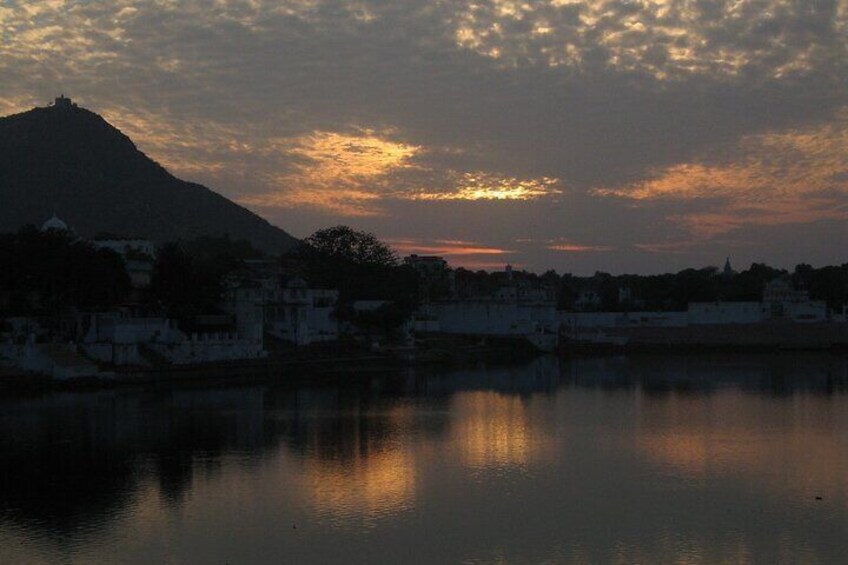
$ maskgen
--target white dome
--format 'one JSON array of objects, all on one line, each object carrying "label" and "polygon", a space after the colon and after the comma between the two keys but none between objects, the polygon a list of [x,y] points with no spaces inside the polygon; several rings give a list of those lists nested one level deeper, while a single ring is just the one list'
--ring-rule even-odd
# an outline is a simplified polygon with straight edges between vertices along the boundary
[{"label": "white dome", "polygon": [[62,231],[69,231],[68,225],[54,214],[53,216],[46,221],[44,223],[41,228],[41,231],[57,230]]}]

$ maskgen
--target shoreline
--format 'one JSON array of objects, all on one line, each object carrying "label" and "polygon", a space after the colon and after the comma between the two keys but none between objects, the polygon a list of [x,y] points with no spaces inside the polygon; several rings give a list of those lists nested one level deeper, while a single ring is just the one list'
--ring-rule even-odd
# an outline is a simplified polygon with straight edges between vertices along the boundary
[{"label": "shoreline", "polygon": [[514,340],[497,340],[487,345],[472,344],[475,340],[444,340],[439,340],[439,346],[412,350],[412,357],[405,348],[402,354],[391,349],[384,353],[345,350],[341,355],[329,348],[303,351],[289,348],[271,351],[268,357],[263,358],[188,364],[177,364],[142,367],[101,365],[99,374],[62,379],[57,379],[47,375],[0,366],[0,390],[63,390],[108,388],[139,385],[157,385],[163,383],[240,383],[269,380],[294,382],[338,380],[347,376],[358,377],[373,373],[380,373],[432,366],[459,367],[481,363],[507,364],[528,361],[544,353],[534,351]]},{"label": "shoreline", "polygon": [[[347,344],[335,344],[304,349],[281,347],[272,349],[265,358],[176,365],[138,366],[100,366],[99,374],[65,379],[0,366],[0,392],[10,390],[58,390],[93,389],[162,384],[240,384],[252,382],[326,382],[412,368],[433,367],[455,368],[482,363],[505,364],[525,362],[544,355],[555,355],[560,359],[617,355],[691,355],[715,353],[740,354],[773,354],[816,353],[828,355],[848,355],[848,325],[827,325],[828,339],[819,341],[823,328],[814,326],[726,327],[697,328],[682,332],[680,328],[611,328],[597,333],[598,341],[572,340],[563,334],[556,352],[547,353],[536,350],[513,338],[432,335],[421,340],[418,348],[387,348],[380,353]],[[745,342],[736,341],[740,334],[746,336]]]}]

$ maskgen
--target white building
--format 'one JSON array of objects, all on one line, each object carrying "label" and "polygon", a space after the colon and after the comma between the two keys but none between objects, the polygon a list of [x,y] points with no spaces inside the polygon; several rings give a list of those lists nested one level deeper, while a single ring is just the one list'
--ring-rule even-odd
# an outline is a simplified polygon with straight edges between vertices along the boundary
[{"label": "white building", "polygon": [[53,215],[42,224],[41,231],[44,232],[53,231],[68,232],[72,232],[68,225],[62,220],[54,213]]},{"label": "white building", "polygon": [[422,321],[415,326],[448,334],[469,335],[513,336],[536,336],[544,334],[558,335],[558,323],[553,289],[532,286],[525,281],[516,279],[511,265],[505,266],[506,283],[495,291],[493,295],[473,298],[438,301],[424,305],[415,318]]},{"label": "white building", "polygon": [[141,366],[149,364],[139,349],[143,346],[157,344],[175,344],[188,339],[170,320],[163,318],[131,318],[115,312],[88,315],[88,329],[80,345],[88,356],[100,362],[115,365],[136,365]]},{"label": "white building", "polygon": [[425,319],[437,322],[440,332],[451,334],[480,335],[526,335],[536,333],[546,328],[553,327],[556,314],[554,305],[543,305],[521,304],[515,301],[485,300],[457,300],[432,303],[424,308]]},{"label": "white building", "polygon": [[268,298],[266,314],[265,328],[272,335],[280,339],[300,345],[307,345],[319,342],[334,341],[338,339],[339,328],[335,313],[339,295],[338,290],[312,289],[301,279],[293,279],[285,287],[276,288]]},{"label": "white building", "polygon": [[245,285],[229,288],[225,294],[225,299],[221,306],[222,310],[232,315],[238,338],[250,342],[262,345],[264,340],[266,291],[261,285]]},{"label": "white building", "polygon": [[639,327],[686,327],[689,323],[688,312],[567,312],[561,311],[557,313],[558,319],[564,329],[570,331],[581,329],[612,328]]},{"label": "white building", "polygon": [[143,239],[128,239],[117,238],[113,239],[97,239],[90,242],[98,249],[109,249],[117,253],[123,257],[131,257],[135,254],[146,256],[147,258],[154,259],[156,255],[156,249],[155,244],[151,241]]},{"label": "white building", "polygon": [[825,301],[813,301],[809,299],[808,291],[796,289],[788,276],[783,276],[769,282],[764,288],[762,308],[764,318],[772,320],[785,320],[800,323],[821,322],[827,320],[827,307]]},{"label": "white building", "polygon": [[758,302],[707,302],[703,303],[688,303],[688,319],[690,325],[727,324],[758,324],[763,320],[762,305]]},{"label": "white building", "polygon": [[597,308],[601,306],[602,302],[601,296],[595,290],[584,290],[579,293],[574,305],[576,310],[580,311],[584,311]]},{"label": "white building", "polygon": [[[96,239],[88,242],[97,249],[107,249],[115,252],[124,260],[125,268],[133,288],[140,289],[148,287],[151,283],[156,252],[155,244],[149,240],[141,239],[131,239],[113,238],[111,239]],[[75,231],[54,213],[51,217],[42,224],[41,232],[55,231],[64,232],[73,235]]]},{"label": "white building", "polygon": [[807,301],[803,302],[792,303],[785,305],[783,313],[784,317],[795,323],[825,322],[828,318],[827,306],[825,301]]},{"label": "white building", "polygon": [[90,242],[98,249],[108,249],[120,255],[124,261],[126,270],[133,288],[140,289],[146,288],[151,284],[156,253],[156,247],[152,241],[141,239],[127,239],[116,238],[112,239],[98,239]]},{"label": "white building", "polygon": [[125,317],[118,313],[106,313],[104,314],[91,314],[88,319],[88,330],[83,339],[84,343],[96,343],[133,344],[146,343],[155,341],[166,342],[173,342],[186,339],[185,335],[169,320],[165,318],[137,318]]}]

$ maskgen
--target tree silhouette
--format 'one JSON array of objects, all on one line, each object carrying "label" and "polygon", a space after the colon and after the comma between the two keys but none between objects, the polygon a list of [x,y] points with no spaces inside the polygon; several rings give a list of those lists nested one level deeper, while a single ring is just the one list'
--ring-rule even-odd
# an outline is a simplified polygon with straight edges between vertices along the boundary
[{"label": "tree silhouette", "polygon": [[304,243],[319,253],[337,259],[342,259],[358,265],[381,267],[393,267],[399,264],[398,258],[392,249],[375,237],[372,233],[354,230],[347,226],[340,225],[333,227],[319,230],[304,240]]}]

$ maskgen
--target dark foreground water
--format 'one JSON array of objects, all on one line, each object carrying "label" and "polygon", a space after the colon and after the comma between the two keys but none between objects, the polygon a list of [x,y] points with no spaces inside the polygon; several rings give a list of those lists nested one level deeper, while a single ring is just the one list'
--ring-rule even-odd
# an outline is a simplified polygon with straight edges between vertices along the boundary
[{"label": "dark foreground water", "polygon": [[549,357],[522,367],[408,372],[368,377],[343,385],[304,387],[269,385],[206,389],[123,390],[0,399],[0,563],[539,563],[848,563],[848,362],[840,357],[783,355],[609,358],[559,362]]}]

